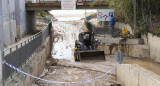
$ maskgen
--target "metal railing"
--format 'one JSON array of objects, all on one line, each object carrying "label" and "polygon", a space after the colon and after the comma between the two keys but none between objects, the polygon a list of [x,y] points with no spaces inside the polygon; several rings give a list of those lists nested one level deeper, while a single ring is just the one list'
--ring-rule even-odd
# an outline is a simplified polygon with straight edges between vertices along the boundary
[{"label": "metal railing", "polygon": [[[38,3],[61,3],[61,0],[38,0],[37,4]],[[93,2],[97,1],[99,2],[102,1],[100,2],[105,1],[107,0],[84,0],[84,2]],[[32,3],[33,0],[25,0],[26,3]]]},{"label": "metal railing", "polygon": [[[45,40],[49,35],[50,34],[50,30],[52,26],[52,21],[50,21],[49,23],[48,21],[48,24],[45,28],[34,35],[26,39],[21,42],[17,43],[17,44],[10,47],[4,50],[5,55],[4,57],[5,61],[13,65],[18,68],[19,67],[21,67],[27,60],[28,58],[29,60],[29,56],[30,58],[33,53],[34,55],[34,53],[37,49]],[[5,80],[11,76],[12,76],[12,73],[15,72],[15,71],[4,64],[3,65],[3,69],[5,73],[5,75],[3,75],[3,80]]]},{"label": "metal railing", "polygon": [[85,26],[87,27],[88,31],[93,32],[94,32],[95,35],[102,34],[108,34],[109,33],[109,29],[108,29],[105,27],[97,27],[93,24],[87,21],[85,21]]}]

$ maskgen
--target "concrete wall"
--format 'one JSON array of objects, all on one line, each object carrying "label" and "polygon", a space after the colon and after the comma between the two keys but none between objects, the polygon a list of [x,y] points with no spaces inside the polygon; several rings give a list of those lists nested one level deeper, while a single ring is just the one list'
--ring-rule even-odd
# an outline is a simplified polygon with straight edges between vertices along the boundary
[{"label": "concrete wall", "polygon": [[[130,45],[121,45],[122,51],[124,52],[125,56],[133,57],[138,58],[149,58],[150,56],[149,55],[149,51],[150,53],[148,46],[146,45],[132,45],[128,44]],[[103,52],[107,55],[114,55],[116,51],[117,53],[118,49],[118,44],[114,44],[113,42],[113,44],[109,43],[101,43],[99,47],[98,48],[98,49],[103,50],[105,51]]]},{"label": "concrete wall", "polygon": [[16,27],[15,12],[15,4],[14,0],[2,0],[2,8],[3,22],[3,29],[4,33],[3,31],[4,37],[3,35],[4,40],[4,44],[7,45],[12,43],[15,42],[16,32]]},{"label": "concrete wall", "polygon": [[148,33],[148,43],[150,47],[150,58],[155,61],[158,62],[160,62],[160,37],[154,36],[152,34]]},{"label": "concrete wall", "polygon": [[131,65],[128,64],[124,65],[119,65],[116,69],[117,78],[118,82],[125,86],[160,86],[160,76],[156,74],[141,67],[137,65]]},{"label": "concrete wall", "polygon": [[17,35],[19,35],[21,37],[25,35],[27,32],[28,34],[26,27],[26,15],[25,4],[25,0],[15,0],[15,8],[16,14],[16,18],[17,24],[16,22],[17,28],[16,26],[17,30]]},{"label": "concrete wall", "polygon": [[26,24],[26,19],[25,4],[25,0],[2,0],[2,7],[3,23],[3,29],[4,33],[3,31],[4,37],[3,35],[4,40],[4,44],[7,45],[15,42],[15,37],[16,39],[17,35],[22,36],[27,33]]}]

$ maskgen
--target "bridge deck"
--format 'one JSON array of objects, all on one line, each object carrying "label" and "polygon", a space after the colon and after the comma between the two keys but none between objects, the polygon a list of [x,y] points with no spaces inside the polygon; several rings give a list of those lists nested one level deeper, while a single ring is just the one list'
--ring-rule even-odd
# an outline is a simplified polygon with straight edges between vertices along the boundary
[{"label": "bridge deck", "polygon": [[[32,0],[26,0],[26,10],[30,11],[34,10],[32,11],[37,10],[56,10],[57,8],[57,10],[61,9],[61,0],[40,0],[40,2],[38,3],[32,3]],[[83,2],[83,5],[78,5],[77,4],[76,9],[104,9],[108,7],[105,1],[106,0],[87,0]]]}]

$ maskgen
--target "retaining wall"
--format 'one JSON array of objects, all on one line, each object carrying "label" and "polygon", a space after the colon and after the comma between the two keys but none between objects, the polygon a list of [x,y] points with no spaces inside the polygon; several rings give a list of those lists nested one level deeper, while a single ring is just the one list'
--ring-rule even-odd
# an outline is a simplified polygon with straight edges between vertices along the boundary
[{"label": "retaining wall", "polygon": [[160,37],[155,36],[150,33],[148,33],[148,44],[150,48],[150,58],[155,61],[158,62],[160,62]]},{"label": "retaining wall", "polygon": [[117,80],[118,82],[125,86],[160,86],[160,76],[156,74],[141,67],[137,65],[133,65],[125,64],[127,65],[122,64],[124,65],[120,65],[116,68]]},{"label": "retaining wall", "polygon": [[[47,36],[46,40],[36,51],[30,58],[22,67],[22,70],[32,75],[37,76],[37,77],[41,75],[44,70],[45,64],[48,57],[49,56],[50,56],[51,49],[52,47],[51,42],[52,44],[52,36],[48,37]],[[7,79],[6,84],[6,86],[31,86],[31,84],[37,79],[32,78],[29,76],[27,76],[18,72],[17,72],[13,74],[12,79],[11,78]]]},{"label": "retaining wall", "polygon": [[[125,55],[130,57],[141,58],[149,58],[149,52],[150,52],[147,45],[121,45],[122,49],[123,50]],[[117,53],[118,49],[118,44],[113,44],[105,43],[101,43],[99,47],[98,48],[98,49],[103,50],[104,50],[105,55],[114,55],[116,51]]]}]

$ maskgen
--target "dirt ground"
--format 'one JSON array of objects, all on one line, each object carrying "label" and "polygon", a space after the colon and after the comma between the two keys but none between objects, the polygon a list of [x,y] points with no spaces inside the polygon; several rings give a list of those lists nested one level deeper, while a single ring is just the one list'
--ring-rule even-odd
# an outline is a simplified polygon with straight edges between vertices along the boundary
[{"label": "dirt ground", "polygon": [[[75,40],[77,40],[78,35],[81,31],[85,32],[86,30],[83,21],[74,21],[70,22],[57,22],[53,23],[54,32],[55,36],[54,40],[53,53],[52,51],[53,55],[51,56],[60,60],[55,60],[51,58],[46,62],[46,65],[43,74],[40,76],[41,78],[53,81],[64,82],[78,82],[91,80],[96,78],[104,74],[112,69],[116,63],[113,58],[113,56],[106,56],[107,61],[98,61],[94,62],[90,61],[80,62],[74,62],[74,58],[72,54],[73,51],[69,51],[72,50],[74,48],[75,44],[74,45]],[[92,82],[80,84],[79,83],[75,84],[63,84],[49,83],[44,81],[38,80],[35,81],[35,84],[31,85],[34,86],[111,86],[111,84],[115,84],[116,83],[115,70],[114,70],[107,75],[99,79],[91,81]],[[63,59],[64,57],[65,59],[65,60]]]},{"label": "dirt ground", "polygon": [[[114,59],[114,58],[113,54],[112,56],[106,55],[106,61],[98,61],[92,62],[94,61],[75,62],[63,59],[59,60],[48,59],[47,63],[46,61],[46,66],[44,70],[44,71],[40,77],[44,79],[61,82],[79,82],[89,80],[91,80],[104,74],[112,69],[117,63]],[[74,84],[63,84],[49,83],[44,81],[38,80],[36,80],[34,84],[31,86],[121,86],[119,85],[115,85],[116,84],[117,84],[115,69],[107,75],[101,78],[88,83],[78,84],[80,83]],[[153,62],[148,59],[141,59],[135,58],[125,57],[123,63],[124,64],[137,64],[142,67],[155,73],[159,75],[160,75],[160,70],[159,72],[160,66],[160,64]],[[71,25],[75,26],[79,24],[81,21],[79,22],[65,22],[66,26],[61,26],[62,28],[63,29],[64,29]],[[64,35],[60,33],[58,33],[57,32],[56,37]],[[60,28],[57,26],[61,25],[61,23],[60,21],[60,25],[58,22],[56,27]],[[66,38],[64,37],[60,37],[61,39]],[[56,44],[59,41],[55,41]],[[111,37],[107,35],[106,37]],[[102,36],[103,38],[103,35],[99,35]],[[67,33],[66,37],[68,35]],[[64,31],[65,32],[68,30]],[[59,32],[61,31],[56,31]],[[68,36],[67,38],[69,38]],[[113,85],[111,84],[115,84]]]},{"label": "dirt ground", "polygon": [[[57,60],[57,62],[53,60],[48,60],[46,63],[46,68],[44,70],[43,75],[42,73],[41,78],[53,81],[66,82],[79,82],[89,80],[91,80],[97,77],[102,75],[111,70],[116,63],[113,58],[113,56],[106,56],[107,60],[105,61],[99,61],[91,62],[93,61],[87,62],[74,62],[67,60]],[[116,81],[115,70],[112,71],[112,72],[105,76],[101,78],[94,81],[94,80],[88,83],[79,84],[60,84],[48,83],[44,81],[38,80],[35,81],[35,84],[31,85],[34,86],[113,86],[110,84],[114,84],[118,83]]]}]

